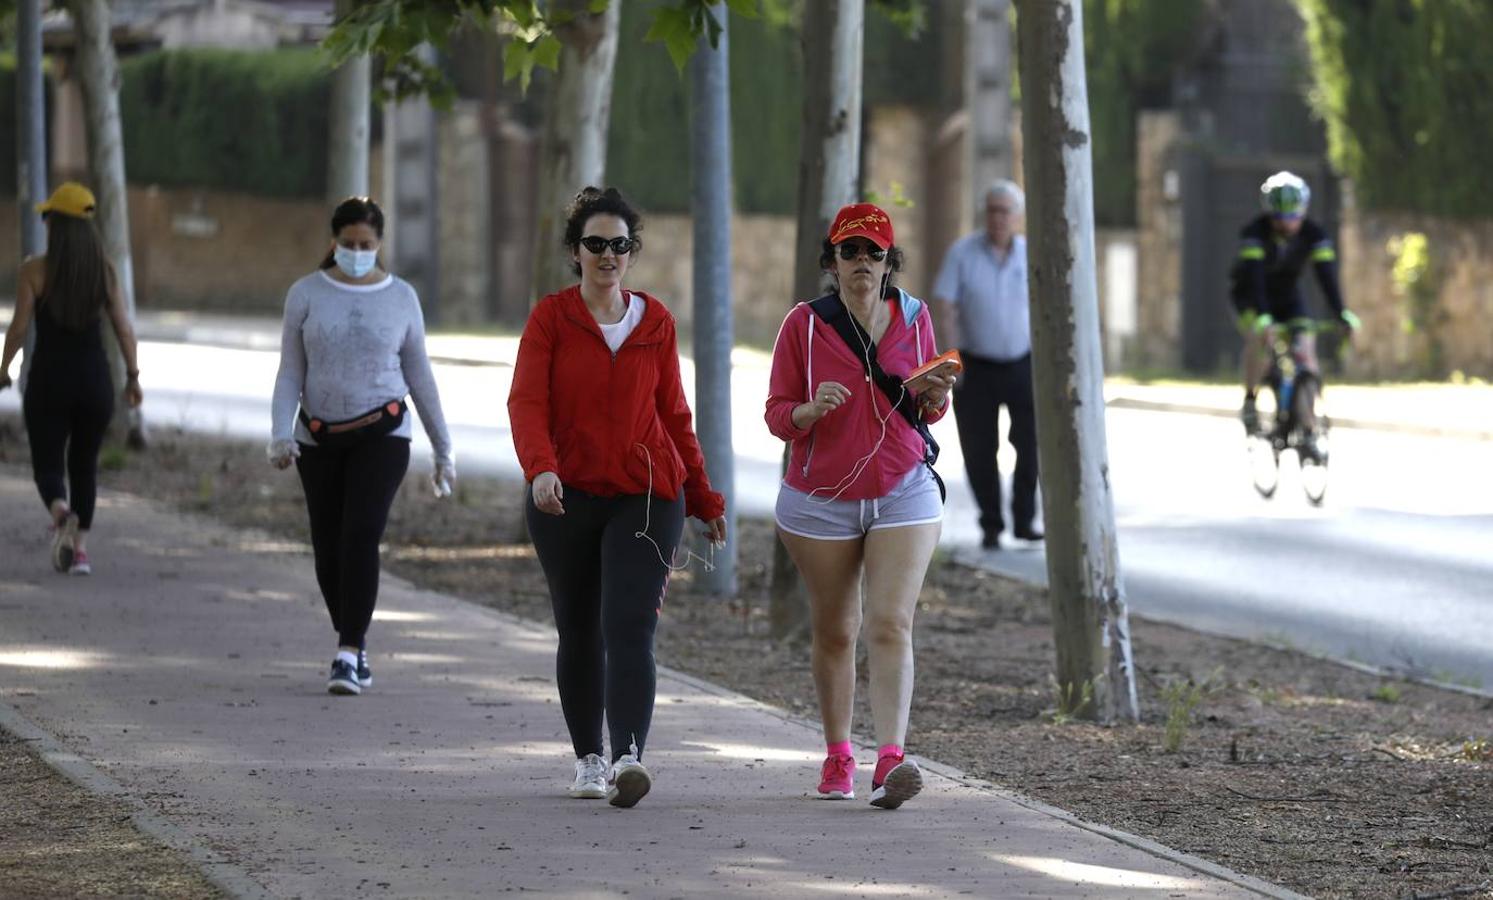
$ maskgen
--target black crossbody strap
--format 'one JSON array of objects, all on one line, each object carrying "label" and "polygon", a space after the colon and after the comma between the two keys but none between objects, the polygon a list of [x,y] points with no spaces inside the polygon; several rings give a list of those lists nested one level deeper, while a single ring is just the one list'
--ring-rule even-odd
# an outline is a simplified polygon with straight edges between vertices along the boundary
[{"label": "black crossbody strap", "polygon": [[850,349],[861,358],[863,370],[894,406],[896,410],[923,439],[925,444],[925,461],[939,486],[941,497],[946,497],[946,489],[941,478],[933,468],[940,454],[940,448],[928,425],[920,416],[916,397],[902,385],[901,380],[885,372],[879,364],[876,346],[870,336],[850,314],[838,294],[827,294],[809,303],[812,312],[833,328]]}]

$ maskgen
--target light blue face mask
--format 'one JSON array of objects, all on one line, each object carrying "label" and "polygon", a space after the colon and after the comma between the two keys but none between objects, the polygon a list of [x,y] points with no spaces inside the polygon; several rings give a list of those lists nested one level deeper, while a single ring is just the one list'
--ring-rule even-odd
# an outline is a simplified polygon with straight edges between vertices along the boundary
[{"label": "light blue face mask", "polygon": [[377,250],[355,250],[338,244],[334,251],[334,260],[338,267],[348,276],[354,278],[361,278],[369,273],[375,267],[377,260]]}]

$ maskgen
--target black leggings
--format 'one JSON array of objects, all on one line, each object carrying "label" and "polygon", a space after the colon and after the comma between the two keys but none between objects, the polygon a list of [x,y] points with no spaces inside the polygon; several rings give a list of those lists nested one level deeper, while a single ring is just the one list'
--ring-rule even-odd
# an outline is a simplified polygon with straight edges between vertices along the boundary
[{"label": "black leggings", "polygon": [[303,486],[309,516],[317,579],[341,646],[365,647],[365,638],[377,599],[380,566],[379,547],[391,506],[406,472],[410,453],[410,439],[382,435],[343,449],[331,449],[301,444],[297,467]]},{"label": "black leggings", "polygon": [[23,406],[23,414],[29,440],[34,479],[42,500],[48,508],[57,500],[68,500],[70,508],[78,517],[81,530],[91,528],[96,501],[98,457],[113,413],[113,387],[106,368],[94,367],[68,372],[42,371],[36,366],[29,375]]},{"label": "black leggings", "polygon": [[[577,758],[592,753],[603,755],[602,728],[604,717],[611,740],[613,762],[635,744],[640,759],[655,706],[656,677],[653,642],[669,571],[662,560],[671,559],[681,537],[684,517],[682,497],[671,501],[645,495],[597,497],[572,488],[564,489],[564,516],[552,516],[536,509],[530,490],[526,510],[530,534],[549,586],[558,634],[557,679],[563,712]],[[645,513],[648,517],[647,534],[658,546],[634,535],[645,528]]]}]

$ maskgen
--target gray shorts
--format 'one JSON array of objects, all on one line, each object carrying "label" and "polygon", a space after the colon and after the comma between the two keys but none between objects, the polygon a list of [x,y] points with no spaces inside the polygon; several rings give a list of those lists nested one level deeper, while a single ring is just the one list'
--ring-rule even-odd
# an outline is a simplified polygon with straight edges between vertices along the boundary
[{"label": "gray shorts", "polygon": [[863,537],[872,530],[938,523],[943,519],[943,504],[938,487],[926,465],[918,464],[886,496],[864,500],[831,500],[826,492],[810,495],[785,484],[781,485],[775,509],[775,522],[783,531],[803,537],[824,540],[849,540]]}]

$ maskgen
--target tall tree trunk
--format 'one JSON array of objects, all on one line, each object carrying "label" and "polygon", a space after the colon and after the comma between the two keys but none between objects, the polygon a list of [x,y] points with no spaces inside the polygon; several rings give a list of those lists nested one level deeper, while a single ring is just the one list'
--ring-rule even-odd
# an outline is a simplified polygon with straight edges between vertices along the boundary
[{"label": "tall tree trunk", "polygon": [[[436,114],[427,96],[421,95],[386,104],[384,119],[384,205],[387,221],[385,239],[387,263],[417,290],[428,325],[438,323],[441,317],[438,224],[440,200],[437,172],[438,140]],[[428,45],[423,45],[416,51],[425,63],[434,63],[436,51]]]},{"label": "tall tree trunk", "polygon": [[[76,69],[84,101],[90,175],[98,204],[96,217],[107,255],[115,269],[128,316],[134,320],[136,307],[129,225],[126,173],[118,94],[119,82],[118,62],[111,36],[111,11],[107,0],[69,0],[68,5],[77,36]],[[138,410],[117,403],[115,428],[125,421],[129,446],[138,449],[145,445],[144,421]],[[115,342],[109,341],[116,386],[123,391],[124,365]]]},{"label": "tall tree trunk", "polygon": [[732,184],[728,41],[729,16],[723,12],[721,32],[714,50],[704,37],[689,64],[692,86],[691,147],[691,208],[693,224],[693,318],[697,429],[713,485],[725,495],[728,536],[727,548],[714,556],[714,569],[700,577],[705,590],[716,595],[735,595],[737,588],[737,547],[731,405],[731,354],[734,341],[730,257],[719,249],[731,246]]},{"label": "tall tree trunk", "polygon": [[984,220],[985,190],[997,179],[1012,177],[1011,126],[1011,67],[1010,0],[967,0],[966,93],[969,118],[967,138],[975,228],[981,227]]},{"label": "tall tree trunk", "polygon": [[[794,290],[797,299],[806,300],[818,296],[823,276],[819,264],[822,242],[839,207],[856,200],[859,179],[864,18],[864,0],[824,0],[806,4],[802,29],[803,67],[803,96]],[[770,630],[775,638],[785,638],[801,624],[805,613],[800,581],[780,540],[775,546],[769,607]],[[785,447],[784,467],[789,460]]]},{"label": "tall tree trunk", "polygon": [[[46,242],[43,220],[34,212],[34,206],[47,196],[47,160],[45,134],[45,102],[41,29],[42,0],[19,0],[16,17],[17,43],[17,96],[16,111],[17,159],[17,201],[22,259],[44,253]],[[18,393],[23,393],[33,356],[34,332],[32,328],[25,337],[25,353],[17,384]]]},{"label": "tall tree trunk", "polygon": [[570,13],[574,18],[555,29],[562,46],[559,66],[549,98],[540,155],[540,182],[533,290],[537,298],[573,282],[570,261],[560,246],[564,224],[564,208],[579,190],[588,185],[601,186],[604,178],[613,71],[615,62],[622,0],[612,0],[602,13],[589,13],[590,0],[556,0],[551,7],[552,14]]},{"label": "tall tree trunk", "polygon": [[[333,72],[329,124],[327,197],[329,202],[336,203],[350,196],[367,196],[370,190],[369,159],[371,92],[371,58],[365,54],[351,59]],[[340,18],[350,13],[356,4],[356,0],[338,0],[335,13]]]},{"label": "tall tree trunk", "polygon": [[1032,336],[1040,466],[1060,705],[1069,713],[1106,722],[1139,719],[1127,611],[1120,569],[1107,457],[1095,260],[1090,132],[1083,50],[1082,0],[1019,0],[1018,32],[1022,83],[1025,173],[1028,193]]}]

